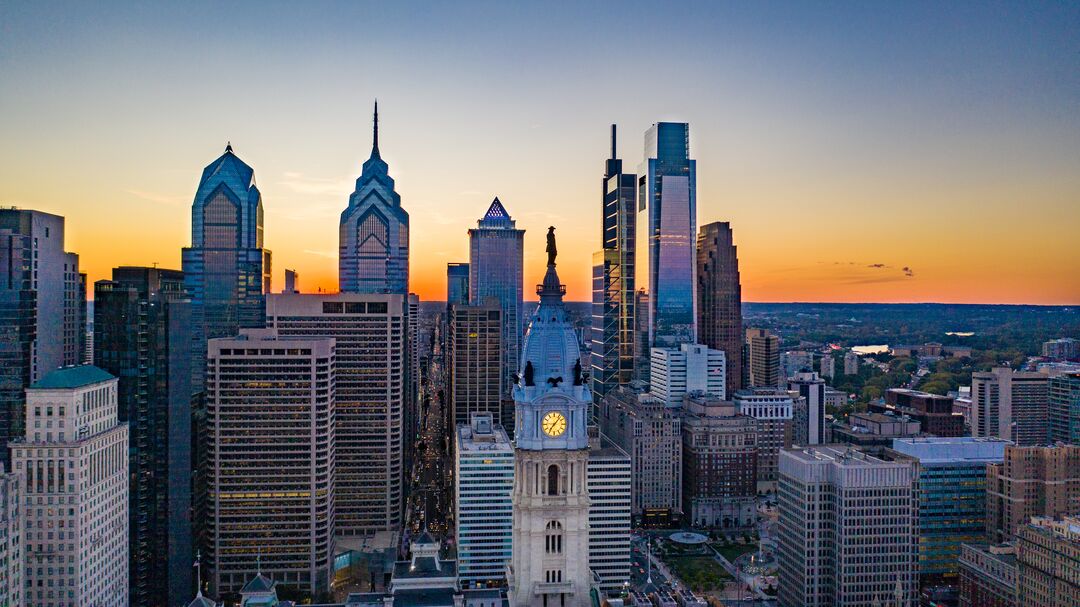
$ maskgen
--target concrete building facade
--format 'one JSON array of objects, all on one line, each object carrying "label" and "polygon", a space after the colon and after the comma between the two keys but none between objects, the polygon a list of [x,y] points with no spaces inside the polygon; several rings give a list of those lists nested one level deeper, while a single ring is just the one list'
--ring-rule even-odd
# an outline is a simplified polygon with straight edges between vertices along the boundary
[{"label": "concrete building facade", "polygon": [[739,413],[754,418],[756,422],[757,471],[756,475],[757,491],[761,493],[774,493],[777,487],[779,454],[782,449],[791,448],[793,439],[793,418],[794,398],[790,392],[774,388],[754,388],[735,392],[733,401]]},{"label": "concrete building facade", "polygon": [[1048,431],[1049,379],[1047,375],[1035,372],[1018,372],[1008,367],[998,367],[989,372],[973,372],[971,396],[972,401],[971,430],[973,436],[994,436],[1011,440],[1020,446],[1045,445],[1049,441]]},{"label": "concrete building facade", "polygon": [[726,360],[725,353],[699,344],[682,344],[677,348],[652,348],[651,356],[650,392],[665,402],[666,406],[673,408],[682,407],[684,395],[700,393],[720,398],[726,393],[725,378]]},{"label": "concrete building facade", "polygon": [[454,500],[459,582],[466,588],[506,584],[506,567],[511,563],[513,534],[513,517],[511,496],[514,483],[514,448],[503,428],[495,422],[491,413],[478,412],[471,415],[470,424],[457,424],[454,469]]},{"label": "concrete building facade", "polygon": [[1080,446],[1060,445],[1047,447],[1015,446],[1005,447],[1003,463],[988,464],[986,498],[987,513],[986,526],[988,538],[995,543],[1012,541],[1018,528],[1035,516],[1056,517],[1080,511]]},{"label": "concrete building facade", "polygon": [[722,528],[751,527],[756,521],[755,499],[757,491],[757,421],[752,417],[739,413],[734,403],[703,395],[694,395],[685,397],[681,427],[683,460],[682,495],[683,508],[692,525]]}]

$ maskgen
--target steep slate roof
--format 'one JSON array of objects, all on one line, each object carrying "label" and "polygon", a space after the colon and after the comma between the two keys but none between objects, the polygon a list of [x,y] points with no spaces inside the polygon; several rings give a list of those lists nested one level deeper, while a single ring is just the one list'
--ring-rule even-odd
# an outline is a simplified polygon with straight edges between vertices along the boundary
[{"label": "steep slate roof", "polygon": [[33,389],[70,389],[105,382],[116,378],[112,375],[96,366],[86,364],[78,366],[61,368],[49,373],[30,386]]}]

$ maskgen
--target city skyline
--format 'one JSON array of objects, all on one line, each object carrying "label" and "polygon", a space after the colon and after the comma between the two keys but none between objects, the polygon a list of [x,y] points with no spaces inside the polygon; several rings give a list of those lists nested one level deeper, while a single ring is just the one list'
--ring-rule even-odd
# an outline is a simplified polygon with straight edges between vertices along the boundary
[{"label": "city skyline", "polygon": [[[730,221],[739,247],[744,300],[1075,304],[1080,301],[1080,264],[1068,229],[1079,221],[1080,120],[1074,110],[1080,94],[1073,74],[1076,40],[1067,34],[1080,16],[1075,7],[1056,5],[967,7],[914,4],[889,8],[848,6],[842,11],[785,4],[760,8],[692,6],[676,17],[642,9],[609,15],[599,7],[570,8],[553,14],[535,9],[362,7],[335,7],[298,20],[282,5],[263,11],[218,6],[222,23],[252,21],[244,32],[204,22],[205,6],[140,11],[105,7],[90,20],[78,7],[3,7],[4,39],[0,45],[6,92],[0,102],[0,203],[65,215],[70,242],[93,283],[119,264],[180,268],[179,249],[191,244],[185,228],[200,169],[230,142],[257,174],[266,210],[266,245],[276,256],[272,288],[280,290],[284,268],[299,270],[307,290],[336,290],[336,216],[370,150],[371,101],[383,100],[380,142],[413,225],[411,290],[432,301],[445,297],[445,263],[467,258],[467,230],[498,195],[527,231],[525,292],[542,278],[535,239],[552,223],[563,231],[563,278],[571,301],[588,301],[591,253],[599,247],[599,217],[578,210],[593,207],[611,122],[620,125],[619,155],[632,168],[642,160],[642,134],[656,121],[685,121],[691,125],[691,156],[699,162],[697,224]],[[599,23],[630,25],[651,20],[657,39],[626,46],[594,36]],[[612,100],[605,95],[621,78],[641,71],[655,74],[638,97]],[[349,22],[364,23],[365,36],[349,36]],[[543,27],[551,36],[526,35]]]}]

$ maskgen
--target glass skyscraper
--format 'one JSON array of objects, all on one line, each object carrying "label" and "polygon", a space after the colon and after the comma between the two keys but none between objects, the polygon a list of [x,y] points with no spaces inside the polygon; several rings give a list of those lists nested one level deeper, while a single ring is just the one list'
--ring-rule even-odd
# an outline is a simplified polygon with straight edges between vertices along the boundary
[{"label": "glass skyscraper", "polygon": [[638,285],[648,290],[649,347],[676,347],[683,343],[696,343],[695,287],[696,181],[696,161],[689,158],[689,124],[660,122],[649,128],[645,136],[645,160],[640,171],[636,244],[638,274]]},{"label": "glass skyscraper", "polygon": [[637,176],[631,173],[624,173],[616,151],[616,127],[612,124],[611,157],[607,160],[603,183],[602,224],[602,249],[593,255],[592,323],[590,344],[591,358],[591,374],[594,400],[598,403],[607,392],[620,385],[627,385],[634,379],[635,351],[635,222],[637,210]]},{"label": "glass skyscraper", "polygon": [[339,288],[342,293],[407,294],[409,274],[409,214],[402,208],[399,194],[395,190],[394,180],[389,176],[387,163],[381,158],[378,145],[378,110],[376,101],[374,117],[373,144],[370,157],[363,165],[361,176],[357,179],[355,191],[350,195],[348,207],[341,213],[339,229]]},{"label": "glass skyscraper", "polygon": [[512,384],[508,379],[510,374],[518,370],[522,329],[523,269],[523,241],[525,230],[516,229],[516,224],[497,197],[495,198],[476,228],[469,230],[470,248],[469,280],[470,304],[479,305],[486,303],[487,299],[493,297],[498,300],[503,315],[503,361],[501,373],[507,395]]},{"label": "glass skyscraper", "polygon": [[742,323],[741,306],[741,290],[736,247],[733,242],[732,231],[728,222],[715,222],[703,226],[698,235],[696,254],[697,258],[698,336],[700,343],[714,349],[723,350],[726,355],[726,399],[742,387],[741,361],[745,335]]},{"label": "glass skyscraper", "polygon": [[469,263],[452,262],[447,264],[447,309],[449,310],[454,304],[469,304]]},{"label": "glass skyscraper", "polygon": [[118,418],[129,425],[129,469],[131,474],[129,505],[129,602],[131,606],[178,605],[189,599],[193,578],[190,564],[194,558],[192,520],[192,474],[191,305],[184,288],[184,276],[180,271],[143,267],[122,267],[113,269],[112,280],[99,280],[94,285],[95,365],[118,377]]},{"label": "glass skyscraper", "polygon": [[253,169],[238,158],[229,144],[224,154],[204,169],[192,206],[192,247],[182,249],[182,265],[186,289],[192,300],[193,391],[202,392],[205,369],[206,339],[236,336],[241,328],[258,328],[265,325],[264,294],[270,291],[271,253],[263,245],[263,210],[261,194],[256,186]]}]

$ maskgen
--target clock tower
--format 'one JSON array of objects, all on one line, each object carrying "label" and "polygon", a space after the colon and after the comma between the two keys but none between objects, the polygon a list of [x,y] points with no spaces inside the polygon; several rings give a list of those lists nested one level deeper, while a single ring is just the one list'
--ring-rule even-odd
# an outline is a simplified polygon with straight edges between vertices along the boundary
[{"label": "clock tower", "polygon": [[513,494],[513,554],[508,578],[511,604],[515,607],[588,607],[591,581],[588,560],[588,527],[590,502],[586,483],[589,452],[587,423],[592,401],[591,392],[583,378],[577,337],[568,318],[563,301],[565,290],[556,272],[554,227],[548,231],[548,268],[542,284],[537,287],[540,303],[530,322],[523,346],[520,370],[513,388],[515,404],[515,476]]}]

